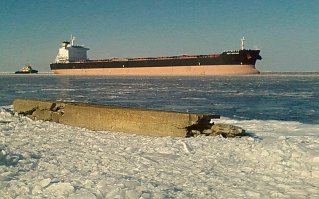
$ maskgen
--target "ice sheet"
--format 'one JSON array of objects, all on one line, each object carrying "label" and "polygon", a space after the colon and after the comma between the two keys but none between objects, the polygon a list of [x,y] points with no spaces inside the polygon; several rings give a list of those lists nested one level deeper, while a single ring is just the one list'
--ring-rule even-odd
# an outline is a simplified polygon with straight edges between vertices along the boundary
[{"label": "ice sheet", "polygon": [[319,126],[297,122],[250,120],[235,120],[224,117],[216,122],[229,123],[241,126],[249,132],[252,136],[239,138],[206,137],[184,138],[138,136],[124,133],[99,131],[97,132],[50,122],[33,121],[25,117],[12,114],[10,105],[0,108],[0,196],[6,198],[77,198],[81,197],[92,198],[197,198],[319,198]]}]

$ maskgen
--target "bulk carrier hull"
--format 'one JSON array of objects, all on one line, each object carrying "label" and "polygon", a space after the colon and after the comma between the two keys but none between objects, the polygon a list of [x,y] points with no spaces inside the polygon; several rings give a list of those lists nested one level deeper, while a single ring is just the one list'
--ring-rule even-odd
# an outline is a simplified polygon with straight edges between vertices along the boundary
[{"label": "bulk carrier hull", "polygon": [[[64,42],[56,59],[56,63],[50,64],[50,68],[55,74],[74,75],[166,75],[187,76],[210,75],[238,75],[257,74],[260,72],[255,68],[256,60],[261,60],[260,50],[247,50],[242,48],[241,50],[224,52],[220,54],[196,55],[186,55],[176,56],[158,57],[136,58],[118,58],[99,60],[86,60],[86,51],[89,49],[82,46],[74,46],[72,41],[71,46],[69,42]],[[78,56],[76,60],[72,54],[74,52]]]},{"label": "bulk carrier hull", "polygon": [[254,65],[208,65],[206,66],[173,66],[169,67],[135,68],[99,68],[71,69],[62,69],[52,70],[55,74],[68,75],[138,75],[163,76],[161,75],[170,76],[198,76],[207,75],[211,76],[216,75],[240,75],[259,74],[260,72],[255,69]]}]

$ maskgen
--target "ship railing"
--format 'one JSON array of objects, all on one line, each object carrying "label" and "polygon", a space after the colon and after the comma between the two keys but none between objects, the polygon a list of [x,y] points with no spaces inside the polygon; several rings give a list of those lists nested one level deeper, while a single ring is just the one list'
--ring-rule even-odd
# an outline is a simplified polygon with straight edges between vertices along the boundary
[{"label": "ship railing", "polygon": [[213,58],[221,56],[218,54],[210,54],[208,55],[188,55],[172,56],[168,56],[156,57],[140,58],[130,58],[127,60],[132,61],[141,61],[146,60],[144,61],[151,60],[164,60],[181,59],[190,59],[199,58],[203,58],[207,57],[208,58]]},{"label": "ship railing", "polygon": [[109,59],[91,60],[79,60],[74,62],[78,63],[97,62],[108,62],[123,61],[149,61],[160,60],[164,60],[183,59],[187,59],[206,58],[216,58],[220,56],[220,54],[209,54],[207,55],[189,55],[171,56],[154,57],[136,58],[113,58]]}]

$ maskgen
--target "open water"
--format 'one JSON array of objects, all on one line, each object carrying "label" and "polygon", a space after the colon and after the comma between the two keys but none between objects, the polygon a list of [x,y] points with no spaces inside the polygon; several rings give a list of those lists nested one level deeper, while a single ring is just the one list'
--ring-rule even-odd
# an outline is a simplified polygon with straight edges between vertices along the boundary
[{"label": "open water", "polygon": [[121,77],[95,76],[67,76],[45,75],[38,74],[36,75],[0,75],[0,106],[11,105],[14,99],[19,98],[47,99],[80,102],[84,102],[131,107],[140,107],[150,109],[199,113],[206,113],[219,114],[226,117],[238,120],[250,120],[254,119],[261,120],[295,121],[307,124],[319,124],[319,74],[270,74],[247,76],[201,77]]}]

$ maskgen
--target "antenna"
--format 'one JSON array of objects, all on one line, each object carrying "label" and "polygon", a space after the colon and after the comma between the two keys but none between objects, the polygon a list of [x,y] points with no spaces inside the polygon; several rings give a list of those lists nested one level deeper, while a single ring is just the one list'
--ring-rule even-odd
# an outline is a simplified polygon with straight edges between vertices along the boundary
[{"label": "antenna", "polygon": [[244,42],[245,40],[244,35],[241,39],[241,50],[244,50]]},{"label": "antenna", "polygon": [[71,33],[71,46],[74,46],[74,42],[75,38]]}]

